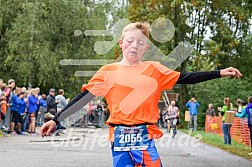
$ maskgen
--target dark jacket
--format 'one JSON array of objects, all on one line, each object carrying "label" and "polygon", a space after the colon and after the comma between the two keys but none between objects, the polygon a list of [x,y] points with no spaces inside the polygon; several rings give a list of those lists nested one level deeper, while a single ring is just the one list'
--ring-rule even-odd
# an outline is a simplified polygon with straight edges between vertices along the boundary
[{"label": "dark jacket", "polygon": [[49,94],[46,99],[47,105],[47,112],[51,111],[50,110],[50,109],[54,109],[56,113],[57,109],[57,103],[55,103],[55,97]]}]

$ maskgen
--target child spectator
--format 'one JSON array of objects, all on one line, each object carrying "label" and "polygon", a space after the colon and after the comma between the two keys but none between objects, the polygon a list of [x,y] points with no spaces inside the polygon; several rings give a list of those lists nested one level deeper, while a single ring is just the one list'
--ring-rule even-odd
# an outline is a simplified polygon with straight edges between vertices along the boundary
[{"label": "child spectator", "polygon": [[18,134],[24,135],[25,134],[25,130],[21,127],[23,127],[23,116],[26,111],[26,103],[24,98],[25,92],[21,92],[19,96],[19,106],[18,113],[19,121],[21,125],[22,126],[17,127],[20,128],[17,130],[21,133]]},{"label": "child spectator", "polygon": [[216,113],[215,115],[215,111],[213,107],[213,104],[209,104],[208,107],[207,112],[206,110],[206,115],[208,115],[212,117],[215,117]]},{"label": "child spectator", "polygon": [[248,118],[248,114],[246,112],[246,108],[247,106],[245,102],[241,100],[242,101],[238,101],[237,99],[236,103],[240,106],[238,107],[241,108],[239,112],[239,108],[236,114],[235,115],[236,117],[243,118]]}]

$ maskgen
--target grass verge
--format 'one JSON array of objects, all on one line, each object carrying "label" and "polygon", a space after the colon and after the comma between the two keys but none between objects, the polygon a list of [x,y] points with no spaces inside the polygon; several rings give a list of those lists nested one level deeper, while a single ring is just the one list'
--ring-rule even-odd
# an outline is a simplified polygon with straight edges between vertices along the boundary
[{"label": "grass verge", "polygon": [[[252,156],[249,156],[248,153],[252,151],[251,150],[250,146],[247,146],[237,142],[233,140],[231,145],[227,145],[223,143],[223,137],[215,134],[209,133],[207,133],[203,131],[194,131],[189,135],[194,136],[198,134],[202,136],[202,137],[201,141],[207,144],[220,148],[236,155],[238,155],[250,160],[252,160]],[[178,129],[182,132],[186,134],[188,134],[188,129]]]}]

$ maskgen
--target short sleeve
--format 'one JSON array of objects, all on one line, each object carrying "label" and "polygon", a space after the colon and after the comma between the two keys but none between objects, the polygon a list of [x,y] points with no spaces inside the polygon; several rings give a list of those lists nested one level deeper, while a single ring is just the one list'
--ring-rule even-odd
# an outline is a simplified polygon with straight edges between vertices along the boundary
[{"label": "short sleeve", "polygon": [[226,112],[227,110],[227,106],[223,106],[222,108],[222,112]]},{"label": "short sleeve", "polygon": [[105,96],[107,92],[108,89],[106,84],[109,76],[107,71],[106,68],[103,67],[99,70],[98,70],[90,80],[87,85],[83,85],[82,88],[82,92],[85,88],[86,89],[91,93],[96,96]]},{"label": "short sleeve", "polygon": [[159,70],[160,74],[160,82],[159,82],[163,90],[167,89],[170,90],[171,90],[177,81],[180,75],[180,72],[175,71],[170,69],[163,65],[159,63],[156,63],[155,65],[158,70]]}]

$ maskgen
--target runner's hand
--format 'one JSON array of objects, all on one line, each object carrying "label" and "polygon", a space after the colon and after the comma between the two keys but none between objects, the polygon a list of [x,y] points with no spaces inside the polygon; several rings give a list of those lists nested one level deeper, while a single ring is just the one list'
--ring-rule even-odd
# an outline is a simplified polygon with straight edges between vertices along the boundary
[{"label": "runner's hand", "polygon": [[237,78],[241,77],[242,75],[238,69],[231,67],[228,68],[220,70],[220,73],[221,77],[232,76],[236,77]]},{"label": "runner's hand", "polygon": [[41,137],[48,136],[50,135],[55,131],[56,127],[56,123],[53,121],[51,120],[43,124],[43,126],[41,128],[40,133]]}]

